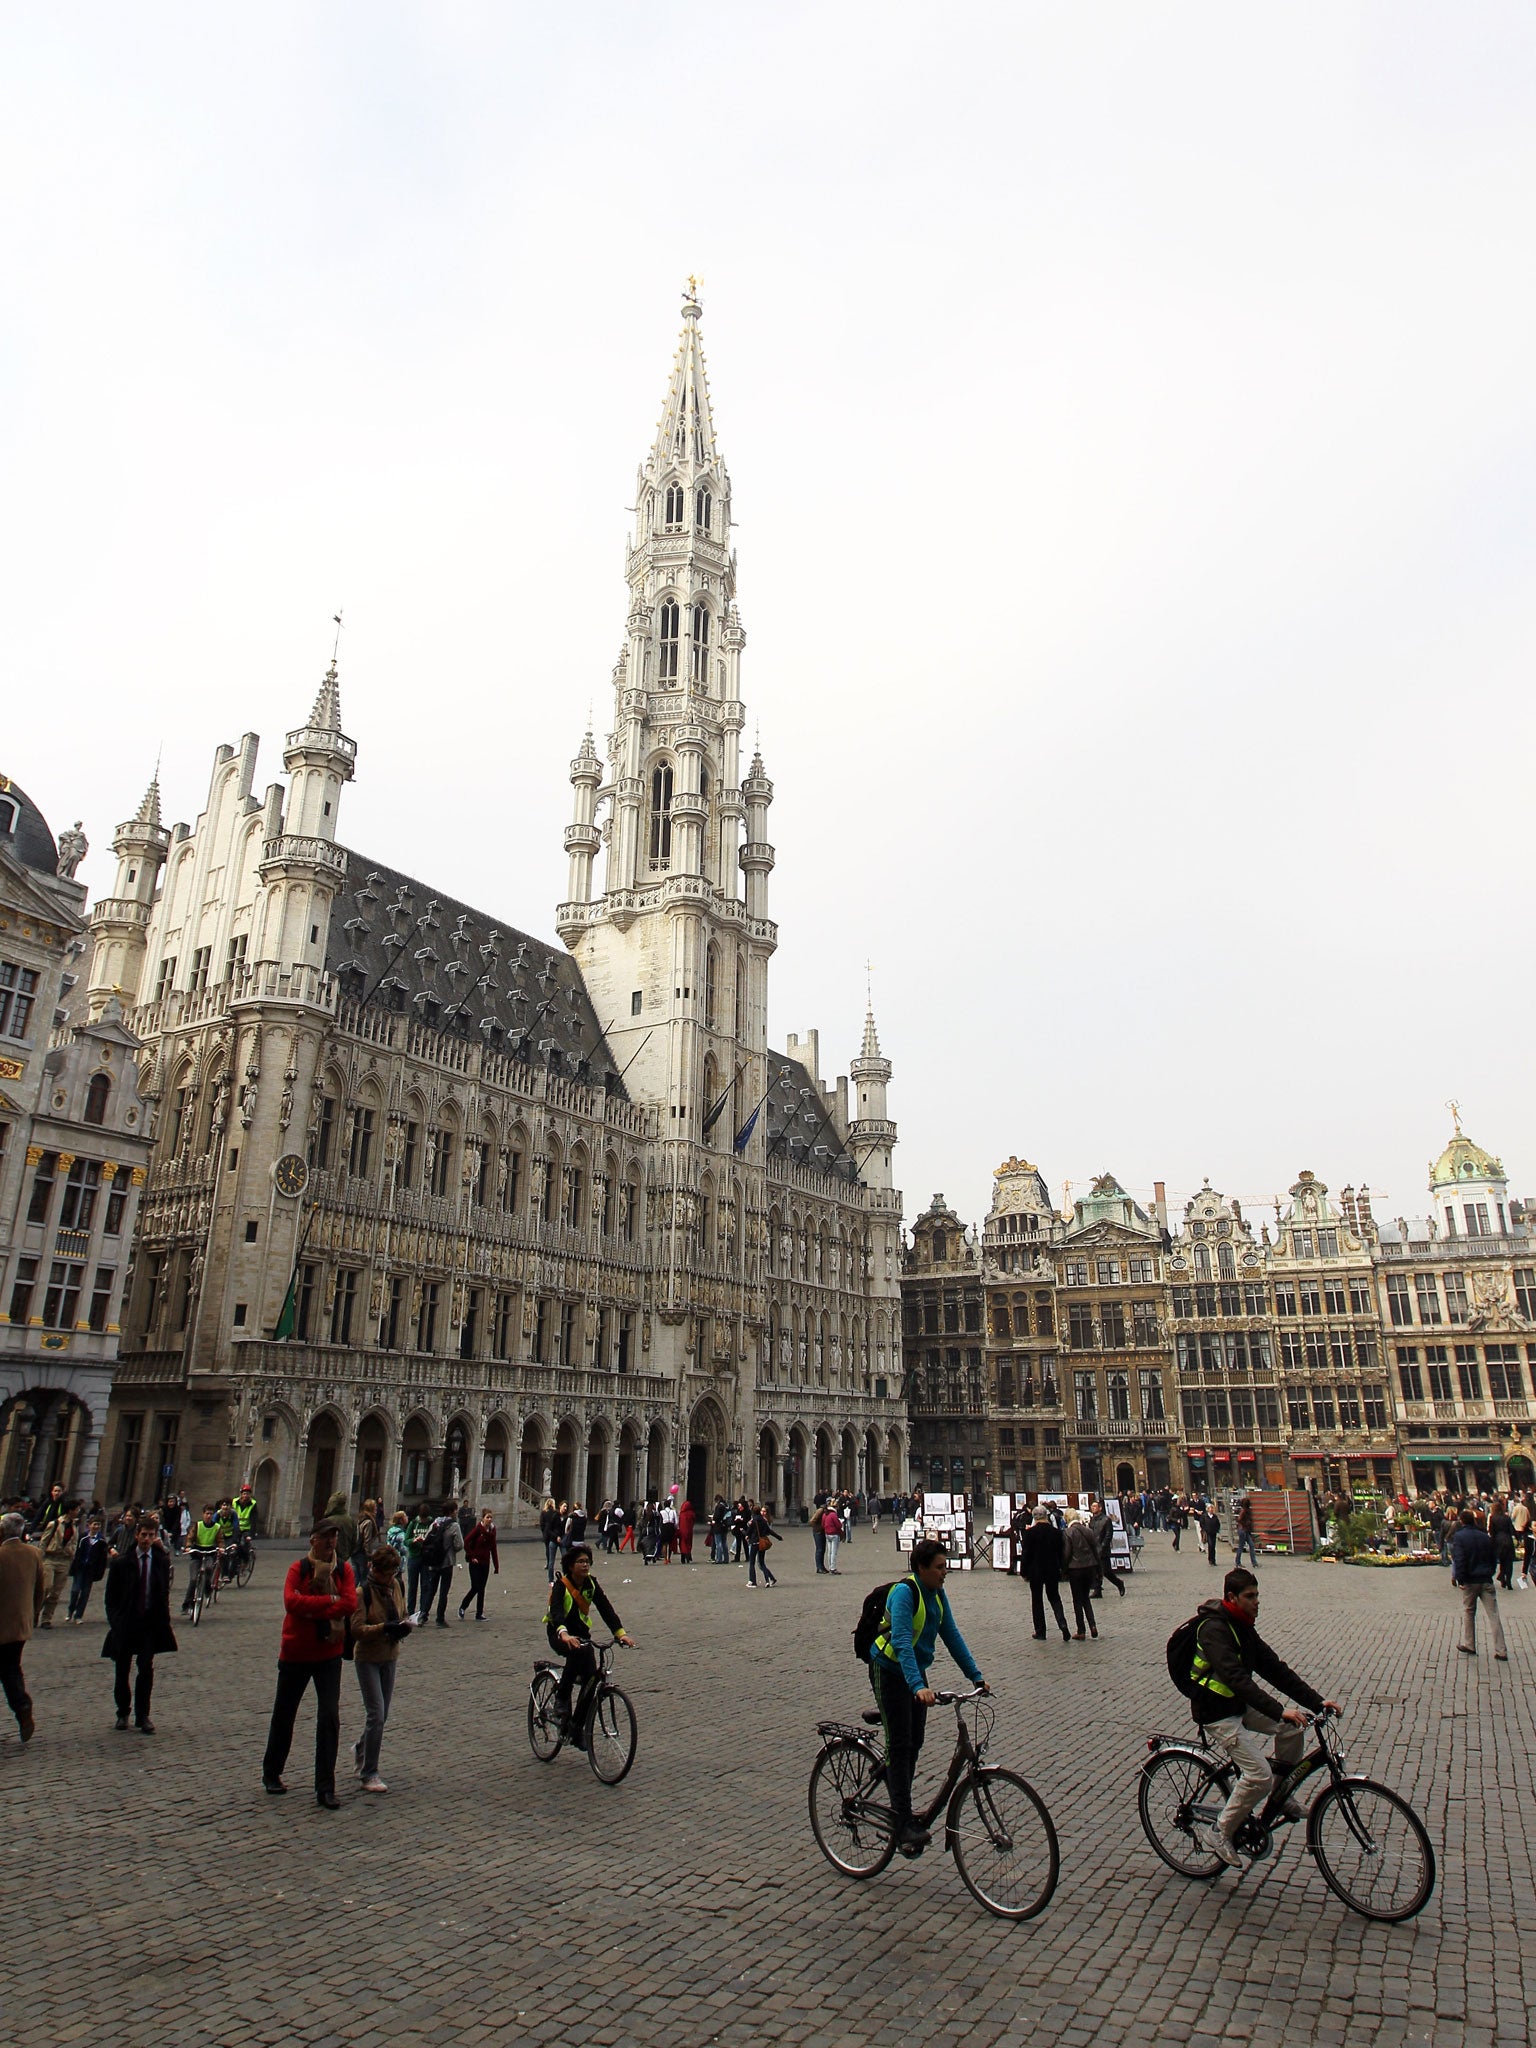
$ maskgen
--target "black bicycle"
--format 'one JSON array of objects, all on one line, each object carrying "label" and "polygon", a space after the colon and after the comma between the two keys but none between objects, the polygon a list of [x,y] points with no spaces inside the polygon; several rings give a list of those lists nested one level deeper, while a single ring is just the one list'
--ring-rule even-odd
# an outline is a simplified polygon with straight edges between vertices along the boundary
[{"label": "black bicycle", "polygon": [[[1351,1909],[1372,1920],[1401,1922],[1419,1913],[1433,1893],[1437,1865],[1428,1832],[1410,1804],[1393,1790],[1365,1777],[1347,1774],[1329,1713],[1306,1717],[1316,1733],[1316,1747],[1285,1775],[1233,1838],[1239,1852],[1256,1862],[1268,1857],[1275,1846],[1277,1828],[1286,1824],[1282,1809],[1310,1777],[1325,1771],[1328,1779],[1306,1814],[1306,1846],[1329,1888]],[[1140,1771],[1138,1805],[1144,1833],[1164,1862],[1184,1877],[1209,1881],[1227,1867],[1208,1843],[1237,1775],[1228,1757],[1205,1739],[1154,1735],[1148,1741],[1149,1756]]]},{"label": "black bicycle", "polygon": [[632,1768],[637,1748],[637,1722],[630,1698],[609,1678],[614,1642],[591,1643],[597,1657],[597,1674],[583,1684],[567,1722],[563,1720],[555,1699],[562,1663],[553,1659],[537,1659],[529,1691],[527,1721],[530,1746],[538,1761],[552,1763],[567,1740],[585,1751],[593,1773],[604,1785],[618,1785]]},{"label": "black bicycle", "polygon": [[[957,1741],[943,1783],[926,1809],[913,1818],[929,1829],[943,1812],[945,1843],[967,1888],[988,1911],[1006,1919],[1023,1920],[1039,1915],[1054,1894],[1059,1872],[1059,1849],[1053,1824],[1045,1804],[1024,1778],[1011,1770],[982,1763],[996,1716],[978,1688],[966,1694],[935,1693],[935,1704],[955,1707]],[[817,1724],[823,1745],[811,1772],[808,1796],[812,1830],[820,1850],[839,1873],[862,1881],[882,1872],[896,1853],[895,1818],[885,1798],[886,1768],[884,1753],[869,1729],[881,1724],[878,1710],[864,1712],[862,1729],[830,1721]]]}]

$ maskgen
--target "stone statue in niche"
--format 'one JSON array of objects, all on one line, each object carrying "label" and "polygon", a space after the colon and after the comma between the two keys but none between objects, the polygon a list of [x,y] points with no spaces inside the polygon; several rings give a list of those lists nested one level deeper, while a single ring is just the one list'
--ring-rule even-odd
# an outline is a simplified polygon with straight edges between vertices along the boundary
[{"label": "stone statue in niche", "polygon": [[284,1071],[284,1086],[280,1100],[279,1117],[279,1125],[283,1132],[287,1130],[291,1121],[294,1107],[294,1089],[298,1077],[296,1067],[291,1064]]},{"label": "stone statue in niche", "polygon": [[258,1088],[259,1071],[253,1059],[246,1069],[244,1085],[240,1094],[240,1115],[242,1126],[249,1129],[255,1117],[258,1105],[259,1092]]}]

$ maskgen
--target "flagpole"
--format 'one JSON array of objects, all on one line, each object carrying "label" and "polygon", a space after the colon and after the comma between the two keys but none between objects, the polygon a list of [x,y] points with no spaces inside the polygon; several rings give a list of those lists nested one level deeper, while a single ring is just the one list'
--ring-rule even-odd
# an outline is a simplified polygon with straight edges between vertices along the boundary
[{"label": "flagpole", "polygon": [[293,1337],[296,1308],[296,1292],[298,1275],[314,1219],[320,1206],[316,1201],[311,1206],[297,1245],[289,1283],[273,1334],[273,1341],[288,1341]]}]

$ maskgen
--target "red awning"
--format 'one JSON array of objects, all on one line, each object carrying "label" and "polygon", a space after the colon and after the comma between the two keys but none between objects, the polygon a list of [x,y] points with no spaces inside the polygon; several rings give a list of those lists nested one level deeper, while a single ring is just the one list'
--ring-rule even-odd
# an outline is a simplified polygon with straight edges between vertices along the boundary
[{"label": "red awning", "polygon": [[1256,1454],[1251,1451],[1241,1450],[1238,1454],[1239,1462],[1256,1462]]},{"label": "red awning", "polygon": [[1228,1451],[1220,1450],[1214,1453],[1216,1462],[1231,1462],[1231,1455]]}]

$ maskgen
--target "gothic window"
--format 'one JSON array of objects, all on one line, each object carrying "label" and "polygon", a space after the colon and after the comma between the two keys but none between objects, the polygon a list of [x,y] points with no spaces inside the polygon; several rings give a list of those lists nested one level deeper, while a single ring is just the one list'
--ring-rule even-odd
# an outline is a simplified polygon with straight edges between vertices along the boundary
[{"label": "gothic window", "polygon": [[738,1041],[745,1039],[747,1034],[747,1016],[748,974],[747,953],[741,952],[737,954],[735,988],[735,1035]]},{"label": "gothic window", "polygon": [[104,1073],[98,1073],[90,1080],[84,1112],[84,1122],[96,1125],[104,1125],[106,1118],[106,1113],[111,1087],[110,1077]]},{"label": "gothic window", "polygon": [[659,606],[659,678],[664,683],[676,681],[678,670],[678,650],[680,617],[679,604],[674,600],[666,600]]},{"label": "gothic window", "polygon": [[695,685],[708,689],[708,661],[710,626],[710,616],[707,606],[696,603],[691,609],[691,677]]},{"label": "gothic window", "polygon": [[717,947],[711,943],[707,950],[705,984],[705,1028],[711,1030],[716,1029],[717,1015],[719,971],[719,956]]},{"label": "gothic window", "polygon": [[684,525],[685,507],[685,495],[682,485],[675,482],[667,486],[665,495],[664,520],[666,531],[680,531]]},{"label": "gothic window", "polygon": [[712,494],[706,489],[700,488],[695,492],[695,525],[697,530],[704,533],[710,533],[712,522]]},{"label": "gothic window", "polygon": [[671,809],[673,789],[673,771],[670,763],[662,762],[653,771],[651,788],[650,854],[653,863],[669,864],[671,849]]}]

